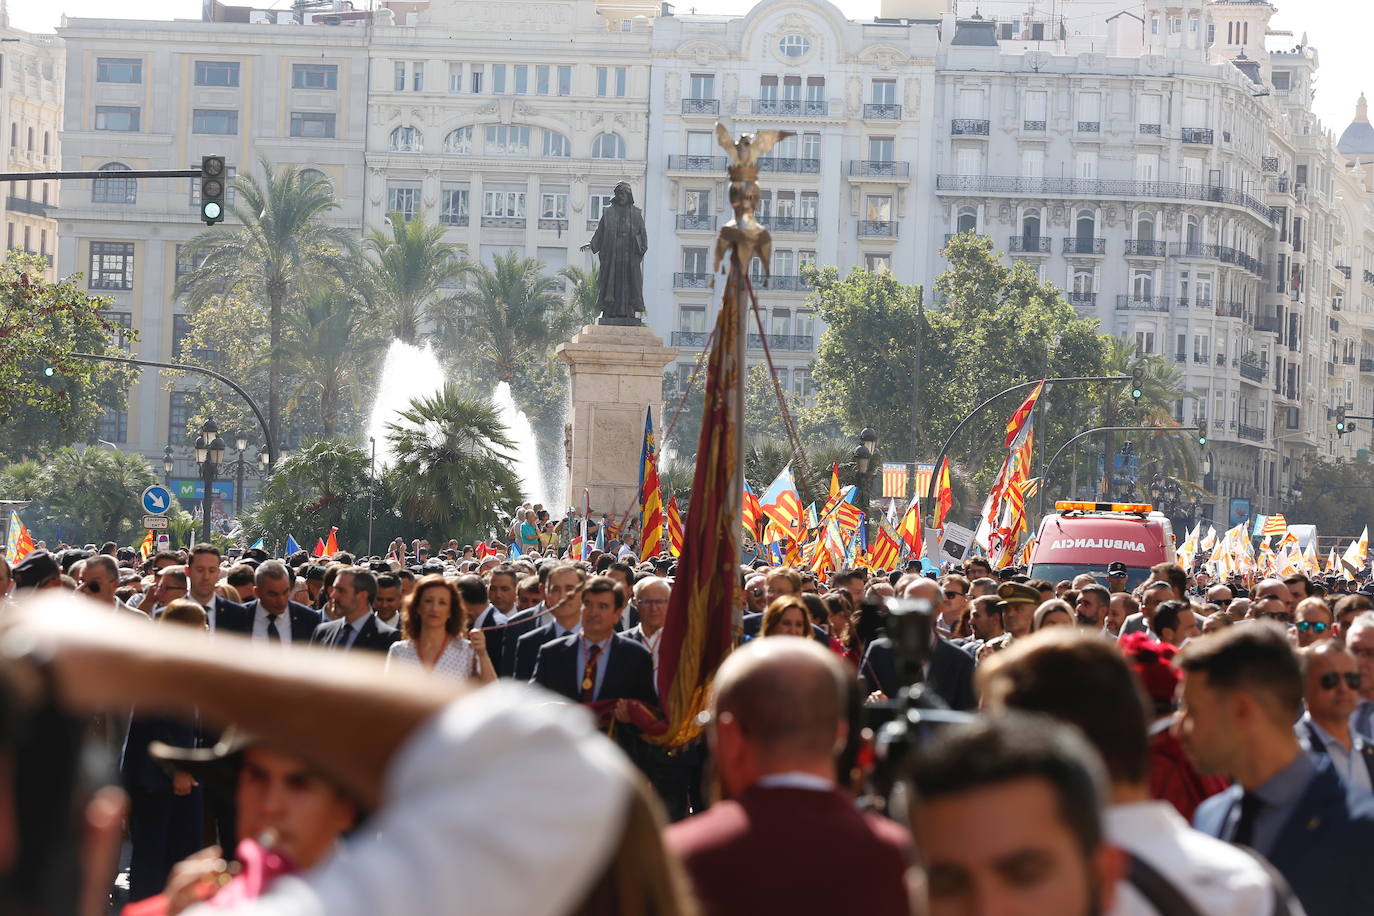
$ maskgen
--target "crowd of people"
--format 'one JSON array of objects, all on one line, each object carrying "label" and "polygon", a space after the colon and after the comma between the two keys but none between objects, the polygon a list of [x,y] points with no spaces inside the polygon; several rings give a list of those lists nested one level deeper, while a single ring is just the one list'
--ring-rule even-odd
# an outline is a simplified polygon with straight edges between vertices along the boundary
[{"label": "crowd of people", "polygon": [[[385,557],[284,557],[201,545],[142,558],[113,546],[34,552],[12,568],[0,561],[1,628],[31,628],[47,641],[63,701],[79,714],[99,713],[99,739],[117,754],[127,809],[130,915],[183,912],[207,900],[266,913],[784,913],[1329,914],[1374,912],[1374,878],[1356,864],[1374,828],[1374,586],[1304,577],[1215,582],[1205,573],[1162,563],[1130,590],[1125,564],[1056,584],[976,558],[947,571],[842,569],[824,576],[759,560],[740,566],[737,647],[714,677],[701,738],[668,745],[658,671],[677,563],[668,553],[642,562],[615,539],[568,559],[532,509],[511,527],[516,546],[391,544]],[[914,693],[970,716],[925,738],[902,765],[904,795],[872,797],[872,713]],[[891,599],[915,600],[930,613],[932,640],[914,683],[887,626]],[[25,600],[77,591],[106,610],[27,609]]]}]

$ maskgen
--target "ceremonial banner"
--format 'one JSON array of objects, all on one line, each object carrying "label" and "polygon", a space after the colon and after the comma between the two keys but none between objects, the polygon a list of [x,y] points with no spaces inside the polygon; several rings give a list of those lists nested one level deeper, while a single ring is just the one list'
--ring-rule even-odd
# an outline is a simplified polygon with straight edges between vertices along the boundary
[{"label": "ceremonial banner", "polygon": [[743,531],[753,540],[757,540],[759,533],[759,527],[763,514],[759,498],[746,480],[743,485],[742,524]]},{"label": "ceremonial banner", "polygon": [[1281,514],[1277,514],[1264,517],[1264,522],[1259,534],[1261,536],[1269,536],[1274,535],[1282,537],[1287,534],[1286,518]]},{"label": "ceremonial banner", "polygon": [[900,544],[889,527],[885,524],[880,524],[869,559],[870,568],[877,570],[889,570],[893,569],[900,556]]},{"label": "ceremonial banner", "polygon": [[882,485],[881,498],[888,498],[907,499],[908,464],[902,463],[884,463],[882,467]]},{"label": "ceremonial banner", "polygon": [[937,530],[945,528],[945,520],[952,505],[952,495],[949,460],[947,456],[942,462],[939,473],[936,495],[936,504],[934,526]]},{"label": "ceremonial banner", "polygon": [[799,537],[804,529],[803,520],[803,511],[789,462],[783,469],[759,500],[762,513],[777,522],[794,537]]},{"label": "ceremonial banner", "polygon": [[935,470],[935,464],[916,464],[914,474],[914,494],[924,499],[930,491],[930,482]]},{"label": "ceremonial banner", "polygon": [[676,497],[672,496],[669,500],[667,511],[669,542],[669,548],[673,557],[680,557],[683,543],[683,530],[681,517]]},{"label": "ceremonial banner", "polygon": [[663,540],[664,520],[660,484],[658,473],[658,460],[652,422],[652,407],[646,410],[646,421],[641,455],[639,489],[641,512],[641,533],[640,560],[646,560],[660,553]]},{"label": "ceremonial banner", "polygon": [[16,512],[12,510],[8,527],[5,559],[12,566],[21,561],[36,548],[31,534]]},{"label": "ceremonial banner", "polygon": [[919,489],[912,499],[898,527],[898,532],[902,542],[913,557],[918,558],[922,557],[924,553],[920,498]]},{"label": "ceremonial banner", "polygon": [[[661,638],[657,689],[668,724],[663,735],[646,734],[646,741],[675,748],[698,737],[703,729],[697,715],[706,708],[709,689],[717,669],[732,648],[735,610],[739,604],[739,565],[741,553],[741,496],[736,464],[742,418],[736,414],[735,392],[744,381],[739,377],[740,349],[740,304],[728,291],[720,307],[708,361],[703,414],[688,515],[685,521],[682,552]],[[801,505],[794,487],[790,487],[790,517],[800,529]],[[788,484],[791,470],[785,469]]]}]

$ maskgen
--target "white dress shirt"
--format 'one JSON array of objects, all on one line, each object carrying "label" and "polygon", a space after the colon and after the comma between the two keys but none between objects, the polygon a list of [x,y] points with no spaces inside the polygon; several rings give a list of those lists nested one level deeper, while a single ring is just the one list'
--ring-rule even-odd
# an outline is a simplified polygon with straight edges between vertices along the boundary
[{"label": "white dress shirt", "polygon": [[[1275,889],[1269,874],[1254,856],[1190,827],[1169,802],[1153,800],[1109,806],[1105,812],[1105,830],[1108,841],[1153,866],[1199,910],[1209,916],[1270,916],[1274,911]],[[1124,879],[1118,882],[1116,902],[1110,913],[1114,916],[1155,916],[1157,912],[1134,886]]]},{"label": "white dress shirt", "polygon": [[[255,614],[251,635],[254,640],[269,640],[267,629],[269,620],[274,617],[259,602]],[[282,645],[291,645],[292,637],[290,623],[290,610],[288,605],[288,609],[275,616],[277,629]]]},{"label": "white dress shirt", "polygon": [[1367,794],[1374,792],[1374,788],[1363,754],[1364,741],[1359,732],[1351,728],[1351,747],[1348,751],[1336,738],[1311,718],[1310,712],[1305,712],[1296,729],[1299,740],[1310,753],[1321,753],[1321,749],[1311,747],[1311,739],[1313,732],[1319,738],[1336,771],[1347,785]]},{"label": "white dress shirt", "polygon": [[262,898],[226,910],[202,905],[187,911],[187,916],[376,916],[380,914],[470,913],[485,916],[558,916],[568,911],[569,901],[581,900],[607,865],[622,832],[634,774],[619,748],[596,731],[589,713],[543,690],[504,680],[465,695],[413,734],[393,759],[386,774],[382,806],[367,829],[344,842],[344,852],[303,875],[279,878]]}]

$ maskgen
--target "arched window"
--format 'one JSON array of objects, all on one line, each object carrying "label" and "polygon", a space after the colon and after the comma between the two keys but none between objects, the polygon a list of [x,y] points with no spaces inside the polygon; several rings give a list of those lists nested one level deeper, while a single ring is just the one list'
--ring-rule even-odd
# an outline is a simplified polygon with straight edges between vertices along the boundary
[{"label": "arched window", "polygon": [[1136,239],[1140,241],[1154,241],[1155,237],[1155,224],[1153,214],[1142,214],[1137,218],[1136,235]]},{"label": "arched window", "polygon": [[612,133],[599,135],[594,141],[592,147],[592,158],[603,159],[626,159],[626,148],[623,139]]},{"label": "arched window", "polygon": [[970,207],[964,207],[959,210],[956,226],[956,233],[972,232],[976,233],[978,229],[978,218],[976,208]]},{"label": "arched window", "polygon": [[320,170],[313,168],[305,168],[300,170],[299,177],[301,186],[308,186],[316,182],[323,182],[326,187],[331,186],[328,177]]},{"label": "arched window", "polygon": [[451,131],[444,139],[444,153],[464,155],[472,154],[473,126],[464,126]]},{"label": "arched window", "polygon": [[51,135],[49,131],[45,131],[43,138],[43,153],[46,157],[51,154]]},{"label": "arched window", "polygon": [[1095,215],[1093,211],[1085,210],[1079,212],[1076,222],[1076,237],[1079,242],[1089,241],[1095,238]]},{"label": "arched window", "polygon": [[1188,216],[1186,224],[1185,237],[1187,244],[1191,247],[1196,246],[1201,244],[1201,230],[1199,220],[1194,216]]},{"label": "arched window", "polygon": [[1039,238],[1040,234],[1040,213],[1038,209],[1032,209],[1024,212],[1022,219],[1022,232],[1023,240],[1034,240]]},{"label": "arched window", "polygon": [[93,180],[92,202],[112,204],[136,204],[137,186],[137,178],[117,175],[118,173],[130,171],[130,167],[120,162],[110,162],[101,166],[99,171],[115,173],[109,178],[101,178]]},{"label": "arched window", "polygon": [[543,134],[543,156],[565,158],[571,156],[571,144],[569,138],[555,131],[544,129]]},{"label": "arched window", "polygon": [[420,152],[422,148],[422,138],[419,129],[412,126],[402,126],[394,129],[390,135],[390,150],[394,152]]}]

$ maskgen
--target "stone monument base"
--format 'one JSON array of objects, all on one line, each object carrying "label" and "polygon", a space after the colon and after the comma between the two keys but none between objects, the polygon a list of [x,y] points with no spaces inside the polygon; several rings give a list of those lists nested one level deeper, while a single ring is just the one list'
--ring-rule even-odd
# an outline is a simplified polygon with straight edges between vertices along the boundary
[{"label": "stone monument base", "polygon": [[557,355],[569,365],[571,381],[571,445],[566,506],[582,509],[584,488],[589,491],[593,515],[605,514],[617,519],[638,504],[640,463],[646,408],[654,407],[656,435],[662,435],[661,401],[663,369],[677,357],[678,349],[666,346],[648,327],[594,324],[583,327],[570,341],[557,347]]}]

